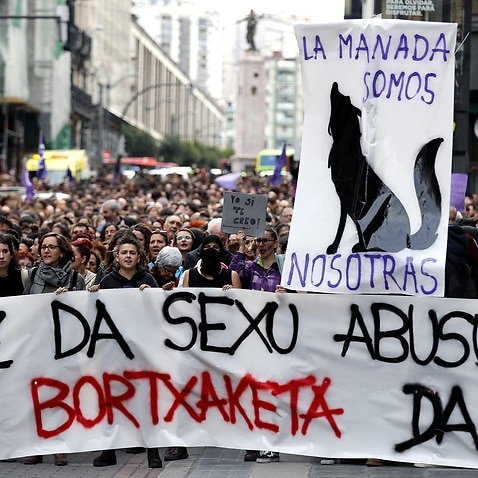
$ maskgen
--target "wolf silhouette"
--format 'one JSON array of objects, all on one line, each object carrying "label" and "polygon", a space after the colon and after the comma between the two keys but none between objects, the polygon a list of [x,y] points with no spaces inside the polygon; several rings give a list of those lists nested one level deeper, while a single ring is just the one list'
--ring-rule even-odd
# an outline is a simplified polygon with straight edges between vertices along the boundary
[{"label": "wolf silhouette", "polygon": [[340,202],[340,216],[335,238],[327,249],[327,254],[333,254],[337,251],[341,241],[348,216],[354,223],[359,240],[352,248],[352,252],[376,251],[397,252],[406,248],[418,250],[428,249],[437,239],[437,230],[441,217],[441,193],[435,171],[436,155],[444,138],[434,138],[424,145],[417,154],[413,171],[413,178],[422,220],[420,229],[415,233],[411,234],[409,217],[402,203],[390,189],[378,176],[367,161],[361,149],[360,109],[354,106],[349,97],[342,94],[335,81],[332,86],[330,96],[331,110],[328,131],[333,140],[328,159],[328,166],[331,172],[331,178]]}]

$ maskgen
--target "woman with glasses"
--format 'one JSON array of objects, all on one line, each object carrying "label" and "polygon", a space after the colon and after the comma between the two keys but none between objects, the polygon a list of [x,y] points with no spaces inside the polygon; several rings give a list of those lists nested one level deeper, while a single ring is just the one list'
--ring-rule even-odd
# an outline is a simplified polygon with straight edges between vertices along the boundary
[{"label": "woman with glasses", "polygon": [[[254,242],[258,256],[253,260],[246,260],[245,248],[246,234],[242,231],[238,232],[237,236],[239,243],[239,251],[233,256],[229,268],[235,270],[239,275],[243,289],[248,289],[269,292],[284,292],[280,285],[281,277],[281,271],[277,259],[276,252],[278,239],[276,231],[271,227],[267,227],[263,236],[259,238],[255,238]],[[259,463],[279,462],[279,453],[272,451],[246,450],[244,457],[244,461],[255,461]]]},{"label": "woman with glasses", "polygon": [[34,265],[34,257],[32,253],[28,251],[29,252],[27,252],[20,250],[18,253],[17,257],[18,261],[18,264],[20,268],[27,271],[31,269]]},{"label": "woman with glasses", "polygon": [[177,248],[180,252],[182,257],[182,261],[183,265],[187,254],[189,252],[194,248],[195,235],[191,229],[187,228],[181,228],[175,233],[173,241],[173,246]]},{"label": "woman with glasses", "polygon": [[240,277],[243,289],[247,289],[270,292],[276,292],[281,280],[281,272],[278,264],[276,255],[277,243],[277,232],[271,227],[267,227],[262,238],[254,238],[254,243],[256,247],[257,257],[252,261],[246,260],[245,248],[246,234],[242,231],[238,232],[237,236],[239,243],[239,250],[233,257],[229,267],[238,272]]},{"label": "woman with glasses", "polygon": [[[40,237],[39,244],[39,251],[41,259],[39,266],[30,269],[25,288],[24,294],[37,294],[54,292],[58,294],[74,290],[85,290],[85,283],[83,277],[77,272],[73,270],[72,263],[75,257],[69,240],[64,236],[54,232],[50,232]],[[54,454],[54,462],[56,466],[64,466],[68,464],[68,459],[66,454]],[[43,456],[39,455],[28,456],[24,460],[24,464],[32,465],[43,462]]]},{"label": "woman with glasses", "polygon": [[70,290],[84,290],[86,289],[83,277],[72,269],[72,262],[74,259],[74,253],[70,243],[67,238],[54,232],[42,235],[39,241],[39,251],[41,259],[39,266],[31,269],[29,275],[26,285],[24,294],[51,293],[49,292],[61,293]]}]

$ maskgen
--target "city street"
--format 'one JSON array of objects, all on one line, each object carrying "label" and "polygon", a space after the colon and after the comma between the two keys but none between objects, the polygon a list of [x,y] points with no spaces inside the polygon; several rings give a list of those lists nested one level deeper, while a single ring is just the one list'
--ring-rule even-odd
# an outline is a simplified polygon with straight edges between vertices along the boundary
[{"label": "city street", "polygon": [[[163,469],[148,469],[147,464],[146,453],[131,455],[121,451],[117,451],[118,465],[102,468],[94,468],[92,464],[93,458],[97,456],[98,452],[76,454],[69,455],[69,465],[64,467],[53,466],[53,456],[44,456],[44,463],[36,465],[24,465],[20,459],[13,462],[0,462],[0,477],[5,478],[151,478],[159,477],[164,478],[304,478],[318,477],[363,478],[421,478],[438,476],[464,478],[478,476],[477,470],[469,469],[435,467],[431,468],[417,468],[410,464],[389,464],[379,467],[369,467],[362,463],[352,461],[330,465],[321,465],[321,460],[318,458],[281,454],[281,462],[268,464],[248,463],[243,461],[244,452],[240,450],[207,447],[207,448],[189,448],[189,458],[181,461],[163,463]],[[160,449],[160,455],[164,456],[164,449]]]}]

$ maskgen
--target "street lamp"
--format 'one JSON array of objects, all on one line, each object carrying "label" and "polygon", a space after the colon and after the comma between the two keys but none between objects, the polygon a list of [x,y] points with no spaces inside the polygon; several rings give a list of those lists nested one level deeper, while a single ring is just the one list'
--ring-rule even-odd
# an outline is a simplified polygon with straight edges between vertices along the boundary
[{"label": "street lamp", "polygon": [[[122,111],[121,116],[121,135],[120,144],[124,146],[124,134],[125,118],[129,109],[140,97],[148,92],[162,88],[172,87],[177,88],[181,88],[188,89],[190,95],[192,92],[193,85],[176,81],[174,82],[165,82],[149,85],[136,92],[128,101],[125,105]],[[181,100],[181,95],[178,90],[175,95],[176,100],[172,101],[167,101],[172,99],[167,97],[165,102],[161,99],[155,102],[157,104],[167,102],[173,102],[179,104]],[[120,151],[120,153],[124,153],[124,151]]]}]

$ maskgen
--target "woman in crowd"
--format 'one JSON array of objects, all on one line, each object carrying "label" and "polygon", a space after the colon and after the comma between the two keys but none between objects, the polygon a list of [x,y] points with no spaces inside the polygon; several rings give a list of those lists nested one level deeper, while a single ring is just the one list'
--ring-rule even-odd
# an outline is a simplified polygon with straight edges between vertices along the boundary
[{"label": "woman in crowd", "polygon": [[92,248],[91,251],[90,257],[86,266],[88,270],[96,275],[97,272],[100,265],[102,261],[100,256],[98,252]]},{"label": "woman in crowd", "polygon": [[115,234],[118,230],[118,226],[112,223],[106,223],[102,229],[101,229],[99,238],[104,245],[107,246]]},{"label": "woman in crowd", "polygon": [[[263,237],[254,239],[258,255],[254,260],[247,260],[245,252],[245,246],[246,236],[243,231],[239,231],[237,235],[239,243],[239,250],[233,257],[229,267],[239,273],[243,289],[248,289],[269,292],[282,292],[285,290],[280,286],[281,276],[281,271],[276,257],[277,241],[277,232],[271,227],[266,227],[265,232]],[[260,463],[278,462],[280,458],[279,453],[272,451],[245,450],[244,461],[256,461]]]},{"label": "woman in crowd", "polygon": [[257,256],[257,247],[253,237],[251,236],[247,236],[243,239],[244,245],[244,252],[246,261],[252,260],[250,261],[256,260]]},{"label": "woman in crowd", "polygon": [[115,249],[116,245],[120,238],[126,235],[133,235],[129,230],[130,229],[122,228],[117,230],[117,231],[110,240],[107,246],[104,259],[100,265],[97,271],[96,275],[95,284],[99,284],[104,276],[113,270],[113,266],[115,265]]},{"label": "woman in crowd", "polygon": [[164,246],[159,253],[156,259],[154,267],[150,270],[157,282],[159,287],[161,287],[165,290],[171,290],[178,285],[176,276],[178,269],[182,263],[182,255],[176,247],[168,246]]},{"label": "woman in crowd", "polygon": [[[41,236],[39,243],[39,249],[41,257],[40,265],[31,269],[27,278],[24,294],[32,294],[49,293],[54,292],[58,294],[73,290],[85,290],[85,283],[82,276],[71,268],[74,258],[74,254],[71,246],[67,238],[55,232],[51,232]],[[56,466],[64,466],[68,464],[68,459],[66,454],[54,454],[54,461]],[[43,462],[43,456],[39,455],[29,456],[24,459],[24,464],[35,464]]]},{"label": "woman in crowd", "polygon": [[[142,290],[152,287],[158,287],[158,285],[153,277],[144,266],[146,265],[146,257],[139,243],[134,235],[129,230],[122,235],[115,234],[116,241],[113,252],[115,260],[115,264],[112,268],[102,279],[99,285],[93,285],[89,289],[92,293],[101,289],[136,288]],[[104,450],[93,462],[93,466],[97,467],[114,466],[117,462],[115,449],[111,450]],[[147,449],[148,463],[148,468],[162,468],[162,462],[157,448]]]},{"label": "woman in crowd", "polygon": [[94,284],[96,278],[96,274],[87,269],[87,265],[91,256],[91,252],[92,246],[91,240],[87,237],[82,237],[79,234],[76,239],[73,241],[71,243],[74,254],[74,260],[72,263],[72,268],[81,274],[85,282],[86,288]]},{"label": "woman in crowd", "polygon": [[173,241],[173,246],[177,248],[180,252],[182,256],[182,262],[184,263],[187,253],[191,251],[195,247],[193,247],[195,239],[195,235],[191,229],[182,227],[175,233]]},{"label": "woman in crowd", "polygon": [[239,250],[233,257],[229,267],[238,272],[244,289],[256,290],[270,292],[276,292],[281,280],[281,272],[276,258],[277,240],[277,232],[271,227],[266,227],[263,238],[255,238],[254,241],[257,249],[258,257],[251,261],[246,261],[245,246],[245,233],[241,230],[237,235],[239,242]]},{"label": "woman in crowd", "polygon": [[32,253],[28,251],[29,252],[27,252],[20,250],[17,256],[18,262],[18,264],[20,268],[28,271],[30,269],[34,266],[34,257]]},{"label": "woman in crowd", "polygon": [[143,223],[134,224],[130,229],[137,239],[140,245],[144,252],[147,252],[150,243],[150,239],[152,234],[150,227]]},{"label": "woman in crowd", "polygon": [[224,247],[218,235],[210,234],[205,237],[201,245],[199,256],[200,260],[196,267],[186,270],[183,277],[183,287],[211,287],[222,288],[226,290],[232,288],[241,288],[241,282],[237,272],[227,268],[221,261],[221,256],[224,250]]},{"label": "woman in crowd", "polygon": [[[225,267],[221,261],[221,257],[224,247],[220,238],[216,235],[211,234],[205,237],[200,247],[199,257],[200,259],[197,266],[184,271],[182,287],[219,288],[226,290],[233,288],[241,288],[241,284],[237,273]],[[165,461],[172,461],[188,458],[188,452],[186,447],[170,447],[166,452],[165,457]]]},{"label": "woman in crowd", "polygon": [[239,249],[239,244],[236,233],[229,233],[226,242],[226,247],[228,251],[232,253],[230,254],[235,254]]},{"label": "woman in crowd", "polygon": [[22,278],[22,271],[18,265],[17,262],[15,251],[18,241],[12,234],[2,233],[0,235],[0,297],[23,295],[24,286]]},{"label": "woman in crowd", "polygon": [[151,269],[154,265],[157,257],[162,248],[168,245],[168,239],[166,231],[155,229],[152,233],[150,238],[148,252],[149,266]]}]

